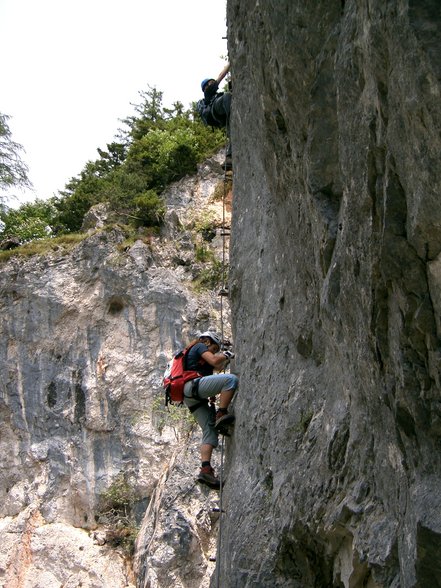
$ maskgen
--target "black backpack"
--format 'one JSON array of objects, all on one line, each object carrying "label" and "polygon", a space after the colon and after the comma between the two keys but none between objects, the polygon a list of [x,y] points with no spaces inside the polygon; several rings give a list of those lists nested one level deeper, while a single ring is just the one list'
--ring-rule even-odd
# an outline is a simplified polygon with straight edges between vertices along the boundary
[{"label": "black backpack", "polygon": [[207,105],[204,99],[199,100],[196,105],[196,109],[202,120],[205,125],[217,128],[221,128],[226,125],[224,125],[217,120],[213,115],[212,110],[212,106],[213,102],[216,97],[216,95],[213,100]]}]

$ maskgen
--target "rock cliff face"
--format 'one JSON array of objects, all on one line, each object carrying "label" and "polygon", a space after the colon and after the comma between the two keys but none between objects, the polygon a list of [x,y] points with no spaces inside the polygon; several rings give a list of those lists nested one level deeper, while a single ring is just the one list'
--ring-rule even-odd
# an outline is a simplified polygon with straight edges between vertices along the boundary
[{"label": "rock cliff face", "polygon": [[[439,156],[441,145],[441,9],[438,0],[350,1],[228,0],[229,48],[233,71],[234,101],[232,128],[234,151],[234,185],[230,289],[239,391],[233,407],[237,418],[234,436],[226,441],[226,477],[219,551],[211,588],[441,587],[441,344],[441,180]],[[217,494],[195,486],[198,440],[179,413],[180,427],[160,410],[156,398],[166,358],[198,330],[219,326],[220,301],[215,292],[194,290],[195,279],[210,276],[220,258],[219,165],[215,161],[201,167],[198,178],[186,178],[167,192],[168,214],[162,235],[128,243],[119,227],[106,227],[105,210],[93,210],[83,227],[101,227],[69,252],[59,249],[33,259],[14,258],[0,267],[0,414],[0,530],[0,585],[9,588],[123,588],[208,587],[214,566]],[[125,547],[135,524],[141,525],[132,566]]]},{"label": "rock cliff face", "polygon": [[221,587],[424,587],[441,585],[441,384],[440,380],[441,292],[441,139],[441,7],[437,0],[356,1],[228,0],[229,54],[233,67],[233,106],[234,186],[231,267],[231,300],[240,389],[235,406],[237,422],[234,440],[228,444],[228,478],[220,566]]},{"label": "rock cliff face", "polygon": [[[220,298],[207,287],[196,289],[197,280],[217,269],[225,245],[221,236],[223,185],[220,163],[215,159],[200,167],[198,177],[186,178],[170,188],[166,195],[168,211],[162,234],[128,242],[119,226],[106,226],[105,212],[100,205],[84,222],[101,227],[68,252],[60,246],[44,255],[25,258],[18,255],[0,266],[0,414],[0,444],[2,455],[0,466],[0,586],[7,588],[120,588],[138,583],[146,586],[183,585],[207,586],[214,564],[208,561],[216,550],[211,511],[214,496],[198,487],[194,480],[198,470],[197,439],[189,434],[186,409],[165,413],[160,382],[168,358],[200,330],[219,327]],[[141,525],[147,506],[148,510],[139,539],[141,557],[135,577],[130,564],[130,539],[136,525]],[[227,306],[223,306],[225,335],[230,336]],[[167,498],[167,524],[162,524],[160,510]],[[191,507],[181,496],[183,487],[191,497]]]}]

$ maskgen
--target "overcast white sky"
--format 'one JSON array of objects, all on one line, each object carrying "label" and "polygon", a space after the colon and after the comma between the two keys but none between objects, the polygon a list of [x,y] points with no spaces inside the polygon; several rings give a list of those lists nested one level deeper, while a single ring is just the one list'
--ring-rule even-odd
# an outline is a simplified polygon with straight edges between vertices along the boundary
[{"label": "overcast white sky", "polygon": [[[131,104],[141,102],[138,92],[152,85],[164,92],[164,105],[180,100],[186,107],[201,96],[200,81],[206,77],[216,77],[224,65],[222,58],[227,52],[225,11],[227,0],[0,0],[0,53],[2,61],[0,112],[11,116],[9,123],[13,138],[26,149],[22,157],[29,167],[29,174],[34,186],[34,193],[14,191],[21,201],[49,197],[61,190],[69,179],[79,174],[86,162],[98,158],[97,149],[112,141],[121,124],[118,120],[134,113]],[[8,204],[16,206],[10,199]]]}]

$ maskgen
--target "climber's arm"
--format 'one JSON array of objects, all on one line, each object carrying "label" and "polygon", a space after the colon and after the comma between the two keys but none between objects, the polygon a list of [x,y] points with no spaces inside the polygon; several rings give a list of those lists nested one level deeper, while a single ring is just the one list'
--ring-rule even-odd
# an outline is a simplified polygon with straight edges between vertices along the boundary
[{"label": "climber's arm", "polygon": [[223,353],[218,353],[214,354],[209,351],[205,351],[207,352],[202,353],[201,357],[209,364],[215,369],[220,370],[224,368],[230,359]]},{"label": "climber's arm", "polygon": [[230,69],[230,65],[228,62],[225,67],[224,67],[222,71],[219,75],[216,81],[216,82],[219,86],[220,83],[225,77],[228,73]]}]

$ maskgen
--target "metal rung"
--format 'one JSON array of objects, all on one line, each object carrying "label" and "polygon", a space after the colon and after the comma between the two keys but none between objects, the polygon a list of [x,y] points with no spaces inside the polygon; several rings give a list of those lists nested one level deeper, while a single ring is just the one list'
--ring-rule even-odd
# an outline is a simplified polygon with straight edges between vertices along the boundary
[{"label": "metal rung", "polygon": [[220,511],[222,510],[221,509],[217,507],[213,507],[211,510],[213,511],[211,512],[220,512],[225,513],[225,510]]},{"label": "metal rung", "polygon": [[210,562],[216,562],[216,556],[210,556],[209,559]]},{"label": "metal rung", "polygon": [[223,288],[219,291],[218,295],[221,296],[228,296],[228,294],[229,294],[227,289]]}]

